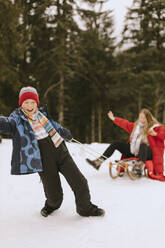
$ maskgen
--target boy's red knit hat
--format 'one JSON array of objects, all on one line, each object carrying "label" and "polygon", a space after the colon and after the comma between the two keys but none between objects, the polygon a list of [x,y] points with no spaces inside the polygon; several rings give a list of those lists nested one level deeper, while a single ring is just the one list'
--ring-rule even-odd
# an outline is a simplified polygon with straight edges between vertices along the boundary
[{"label": "boy's red knit hat", "polygon": [[21,106],[24,101],[28,99],[31,99],[36,101],[38,107],[39,103],[39,99],[38,94],[36,89],[30,86],[27,87],[23,87],[20,91],[19,96],[19,106]]}]

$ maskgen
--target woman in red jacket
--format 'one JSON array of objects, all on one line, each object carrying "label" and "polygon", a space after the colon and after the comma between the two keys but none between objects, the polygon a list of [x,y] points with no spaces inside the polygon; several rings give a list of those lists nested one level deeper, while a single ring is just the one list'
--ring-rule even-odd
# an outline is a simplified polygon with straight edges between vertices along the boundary
[{"label": "woman in red jacket", "polygon": [[108,112],[108,117],[117,125],[127,131],[130,135],[129,143],[120,142],[112,142],[110,146],[106,150],[103,155],[95,160],[91,160],[87,159],[88,163],[94,167],[95,169],[99,169],[102,163],[105,159],[105,157],[111,157],[111,156],[115,150],[118,150],[123,156],[127,158],[132,157],[137,157],[138,159],[139,170],[138,172],[140,175],[140,168],[142,168],[147,160],[152,160],[154,165],[154,169],[153,173],[157,176],[163,177],[163,161],[164,147],[165,131],[165,127],[159,124],[160,123],[156,120],[148,109],[142,109],[139,114],[137,121],[131,122],[123,118],[115,117],[111,111]]}]

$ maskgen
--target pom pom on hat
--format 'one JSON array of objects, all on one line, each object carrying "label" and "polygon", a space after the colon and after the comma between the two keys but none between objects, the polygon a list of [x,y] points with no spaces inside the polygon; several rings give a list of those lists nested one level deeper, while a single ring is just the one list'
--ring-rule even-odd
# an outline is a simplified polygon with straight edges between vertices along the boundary
[{"label": "pom pom on hat", "polygon": [[23,87],[20,91],[19,96],[19,106],[21,106],[24,101],[28,99],[31,99],[36,101],[38,107],[39,103],[39,99],[38,94],[36,89],[30,86],[27,87]]}]

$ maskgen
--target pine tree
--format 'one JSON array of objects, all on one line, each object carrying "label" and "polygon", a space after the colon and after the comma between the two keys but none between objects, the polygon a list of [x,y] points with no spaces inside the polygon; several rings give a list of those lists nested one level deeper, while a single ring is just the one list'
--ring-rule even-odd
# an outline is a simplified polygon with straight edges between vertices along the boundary
[{"label": "pine tree", "polygon": [[[77,110],[75,110],[75,113],[81,110],[81,114],[78,119],[76,114],[74,122],[80,127],[79,136],[81,136],[88,142],[93,142],[97,140],[100,142],[102,141],[103,119],[103,115],[105,110],[105,106],[109,98],[106,94],[106,89],[109,88],[110,84],[107,80],[108,78],[107,72],[113,68],[113,62],[114,40],[112,36],[113,30],[113,24],[112,15],[111,11],[103,11],[102,8],[105,1],[84,1],[88,3],[90,8],[86,9],[79,8],[79,14],[84,25],[79,38],[79,43],[77,49],[80,59],[77,67],[76,68],[76,81],[73,82],[73,89],[79,84],[79,89],[77,89],[77,94],[74,95],[74,106],[77,105]],[[98,11],[94,10],[98,8]]]},{"label": "pine tree", "polygon": [[31,74],[33,79],[36,84],[40,89],[41,101],[51,103],[50,111],[54,115],[58,116],[58,121],[62,124],[66,124],[68,112],[67,108],[68,96],[68,83],[69,79],[72,74],[72,53],[74,40],[78,29],[76,24],[73,18],[73,11],[74,1],[70,0],[58,1],[48,0],[44,2],[42,1],[35,1],[35,7],[33,11],[33,15],[31,17],[31,23],[32,27],[31,34],[31,46],[30,50],[31,58]]},{"label": "pine tree", "polygon": [[18,105],[17,100],[17,92],[20,85],[20,73],[21,75],[20,62],[23,57],[25,49],[25,44],[23,40],[19,29],[19,25],[21,9],[12,2],[8,0],[4,1],[0,0],[0,102],[1,108],[0,112],[2,112],[7,115],[14,107]]},{"label": "pine tree", "polygon": [[[164,26],[165,24],[164,13],[165,15],[165,2],[161,0],[155,0],[151,1],[147,0],[134,0],[132,8],[129,9],[126,19],[126,23],[125,27],[123,31],[123,37],[122,44],[127,46],[128,42],[131,46],[131,47],[127,49],[127,53],[125,53],[129,59],[129,65],[127,65],[134,78],[133,80],[134,82],[132,89],[134,88],[135,98],[139,104],[139,108],[147,104],[151,109],[156,117],[159,117],[159,113],[161,108],[161,105],[164,104],[164,98],[161,94],[161,89],[164,89],[164,83],[165,75],[163,58],[164,56],[165,34]],[[148,102],[146,102],[146,96]]]},{"label": "pine tree", "polygon": [[165,4],[164,0],[134,0],[132,6],[128,11],[126,18],[126,22],[125,27],[123,31],[123,38],[122,43],[124,43],[129,42],[129,46],[131,43],[133,47],[137,49],[139,49],[135,51],[140,51],[140,50],[147,49],[151,47],[155,47],[159,49],[163,47],[164,47],[165,43],[164,17],[165,11]]},{"label": "pine tree", "polygon": [[78,28],[73,18],[74,14],[74,0],[56,0],[31,0],[27,1],[23,0],[18,0],[14,3],[21,8],[22,12],[20,18],[21,22],[20,23],[19,29],[26,44],[26,49],[22,61],[20,61],[21,75],[21,79],[22,85],[31,85],[37,88],[40,94],[40,104],[49,102],[51,114],[56,115],[56,119],[62,124],[66,123],[66,117],[68,113],[67,104],[69,100],[68,91],[68,82],[73,73],[72,61],[74,41],[76,38]]}]

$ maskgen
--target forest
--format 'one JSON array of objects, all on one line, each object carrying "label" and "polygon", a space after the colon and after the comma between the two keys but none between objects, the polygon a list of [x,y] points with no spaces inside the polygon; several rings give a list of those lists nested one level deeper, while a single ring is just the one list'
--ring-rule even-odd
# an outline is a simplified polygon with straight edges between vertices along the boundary
[{"label": "forest", "polygon": [[131,121],[135,121],[141,108],[148,108],[161,123],[165,125],[165,0],[134,0],[132,5],[127,11],[120,41],[119,43],[114,35],[114,15],[111,9],[104,11],[104,5],[108,0],[81,0],[88,8],[82,8],[79,0],[0,0],[0,115],[8,116],[18,105],[18,95],[21,88],[30,85],[36,88],[40,97],[40,105],[47,105],[53,119],[71,131],[74,138],[84,143],[99,142],[109,143],[113,140],[127,139],[127,134],[111,122],[106,114],[111,109],[115,116],[126,118]]}]

